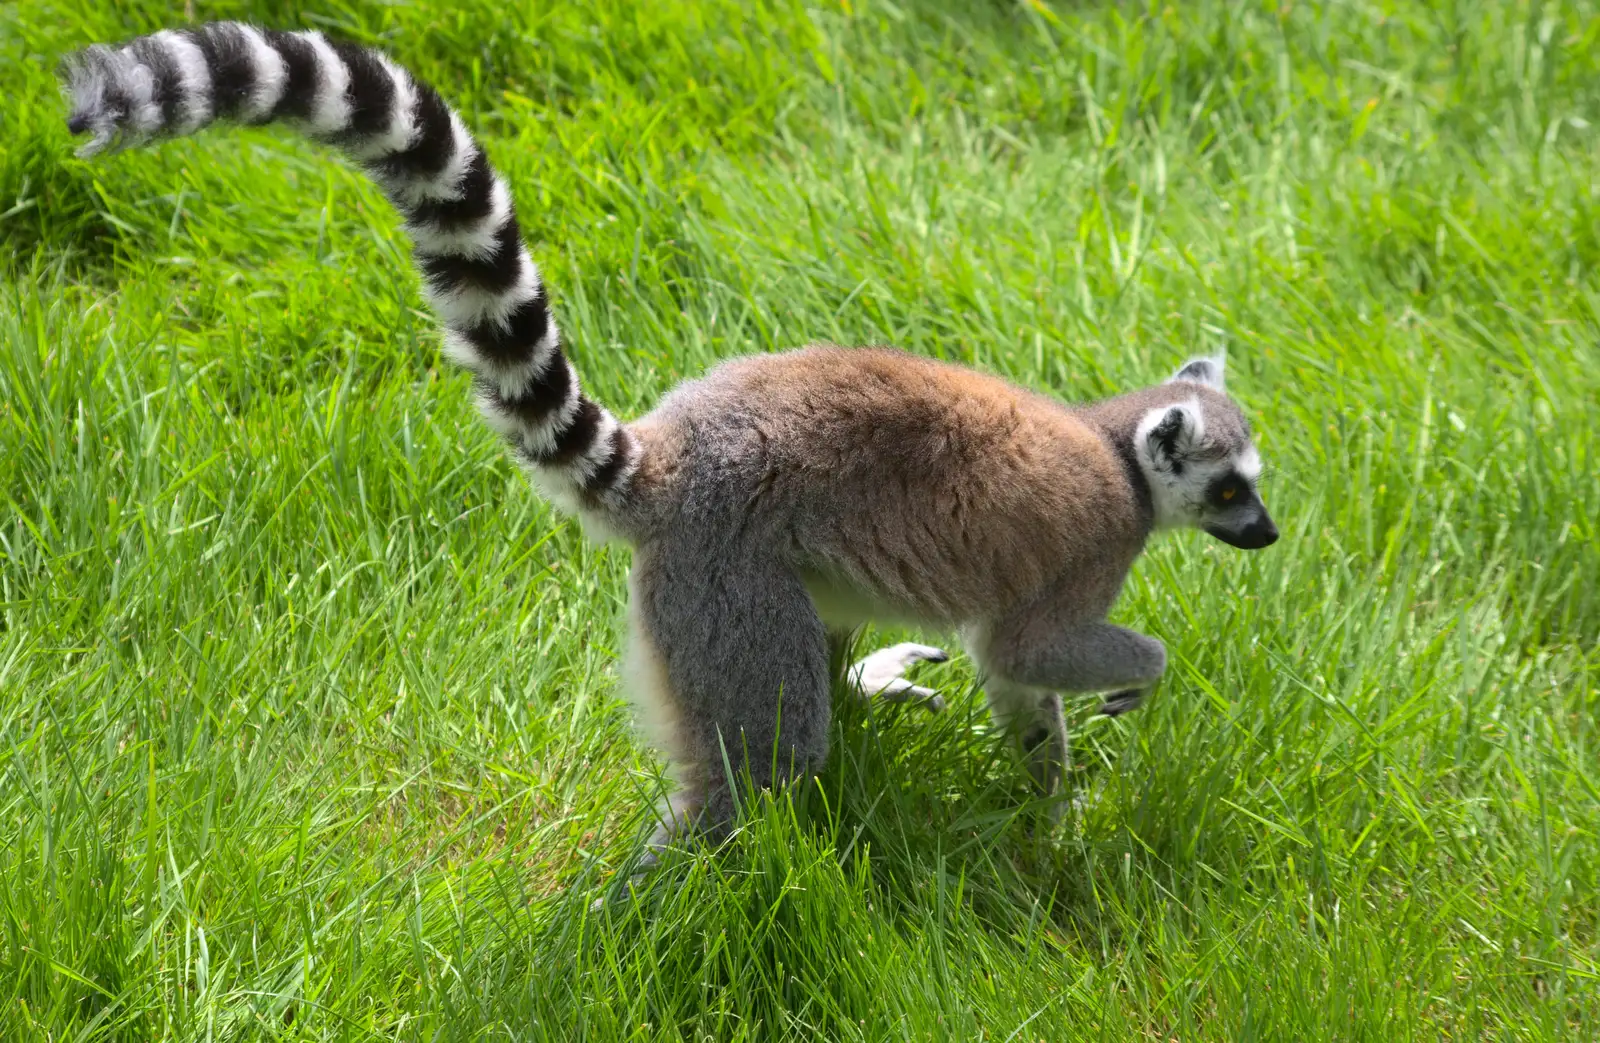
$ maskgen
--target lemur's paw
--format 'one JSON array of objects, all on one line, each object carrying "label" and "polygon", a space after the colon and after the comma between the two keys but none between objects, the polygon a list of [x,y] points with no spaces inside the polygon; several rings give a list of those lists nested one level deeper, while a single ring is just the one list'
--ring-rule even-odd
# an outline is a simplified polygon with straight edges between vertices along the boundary
[{"label": "lemur's paw", "polygon": [[946,708],[945,700],[934,690],[913,684],[904,677],[905,672],[918,662],[944,662],[949,658],[946,652],[936,647],[907,642],[879,650],[859,660],[847,670],[846,678],[852,689],[865,698],[882,698],[893,702],[920,701],[931,711],[937,712]]},{"label": "lemur's paw", "polygon": [[1147,693],[1145,689],[1127,689],[1107,696],[1098,713],[1107,717],[1116,717],[1136,709],[1144,702]]}]

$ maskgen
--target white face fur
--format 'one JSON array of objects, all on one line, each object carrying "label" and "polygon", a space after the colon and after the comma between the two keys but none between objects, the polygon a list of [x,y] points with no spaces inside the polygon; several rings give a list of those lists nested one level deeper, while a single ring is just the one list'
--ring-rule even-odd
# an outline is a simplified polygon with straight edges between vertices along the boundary
[{"label": "white face fur", "polygon": [[[1278,533],[1255,488],[1263,465],[1243,420],[1232,405],[1197,391],[1192,397],[1150,409],[1137,427],[1134,443],[1136,455],[1151,490],[1157,528],[1200,527],[1228,544],[1252,550],[1275,541]],[[1222,360],[1212,358],[1191,359],[1168,383],[1187,382],[1225,394]]]}]

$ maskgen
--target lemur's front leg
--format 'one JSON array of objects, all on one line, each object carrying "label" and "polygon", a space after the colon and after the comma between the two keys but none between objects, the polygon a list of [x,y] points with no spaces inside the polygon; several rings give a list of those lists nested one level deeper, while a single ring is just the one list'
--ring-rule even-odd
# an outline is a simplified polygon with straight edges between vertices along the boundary
[{"label": "lemur's front leg", "polygon": [[1081,623],[1052,627],[1031,619],[1021,625],[992,630],[976,653],[988,671],[1014,684],[1043,689],[1070,692],[1112,691],[1101,711],[1113,716],[1136,707],[1145,691],[1164,671],[1166,659],[1165,647],[1159,640],[1120,626],[1102,622]]},{"label": "lemur's front leg", "polygon": [[943,697],[933,690],[913,683],[903,676],[917,662],[945,662],[949,655],[939,648],[907,642],[881,649],[855,662],[846,672],[846,681],[850,689],[864,698],[880,698],[895,702],[919,700],[929,711],[942,711],[946,705]]},{"label": "lemur's front leg", "polygon": [[1165,668],[1165,648],[1159,640],[1105,622],[1055,623],[1046,615],[1029,615],[989,629],[971,648],[986,677],[985,690],[993,717],[1025,746],[1032,776],[1045,796],[1057,793],[1068,766],[1068,738],[1059,692],[1112,691],[1099,711],[1112,717],[1136,708]]},{"label": "lemur's front leg", "polygon": [[[1049,614],[1029,614],[1012,623],[990,628],[969,648],[985,676],[984,688],[992,716],[1023,747],[1031,776],[1041,793],[1051,797],[1059,792],[1069,766],[1069,739],[1061,692],[1110,691],[1098,712],[1115,717],[1137,708],[1165,668],[1165,648],[1159,640],[1113,624],[1098,622],[1069,624],[1051,621]],[[875,652],[851,664],[844,674],[849,688],[864,697],[881,697],[895,701],[922,700],[931,711],[944,708],[944,699],[931,689],[913,684],[903,674],[918,661],[940,662],[947,658],[942,649],[904,642]]]}]

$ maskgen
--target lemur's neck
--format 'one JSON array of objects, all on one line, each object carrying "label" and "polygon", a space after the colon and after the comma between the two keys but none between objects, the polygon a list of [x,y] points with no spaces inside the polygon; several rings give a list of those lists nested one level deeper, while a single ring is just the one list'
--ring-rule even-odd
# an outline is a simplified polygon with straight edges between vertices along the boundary
[{"label": "lemur's neck", "polygon": [[1155,528],[1155,512],[1152,491],[1135,452],[1134,440],[1137,427],[1147,408],[1143,403],[1134,401],[1137,393],[1074,406],[1074,413],[1103,439],[1119,460],[1138,506],[1146,535]]},{"label": "lemur's neck", "polygon": [[1153,497],[1147,478],[1137,459],[1133,444],[1133,429],[1116,431],[1103,429],[1100,433],[1117,455],[1138,503],[1141,517],[1147,532],[1154,528],[1155,516]]}]

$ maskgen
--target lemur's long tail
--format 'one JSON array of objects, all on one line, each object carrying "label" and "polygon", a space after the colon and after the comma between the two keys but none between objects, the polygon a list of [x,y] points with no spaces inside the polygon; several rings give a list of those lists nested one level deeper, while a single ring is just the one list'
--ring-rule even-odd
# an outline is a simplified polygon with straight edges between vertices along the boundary
[{"label": "lemur's long tail", "polygon": [[327,40],[318,32],[277,32],[221,21],[194,29],[161,31],[120,46],[94,45],[66,59],[62,73],[73,104],[68,126],[73,133],[92,135],[79,154],[196,132],[218,118],[257,124],[292,121],[313,138],[342,149],[372,177],[404,218],[426,295],[444,322],[446,355],[475,374],[479,406],[488,423],[505,436],[538,485],[562,507],[613,510],[623,505],[639,458],[639,446],[611,414],[581,393],[576,375],[564,356],[538,269],[526,251],[508,188],[455,112],[437,94],[375,49]]}]

